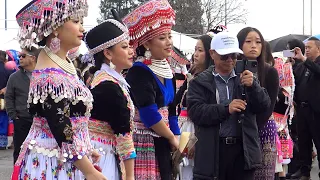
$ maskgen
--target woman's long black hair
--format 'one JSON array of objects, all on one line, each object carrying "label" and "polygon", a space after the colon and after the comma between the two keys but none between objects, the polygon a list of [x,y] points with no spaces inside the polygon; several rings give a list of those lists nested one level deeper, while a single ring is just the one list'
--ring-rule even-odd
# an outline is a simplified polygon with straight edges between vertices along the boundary
[{"label": "woman's long black hair", "polygon": [[[260,82],[260,83],[264,88],[265,82],[265,66],[266,52],[265,41],[261,33],[258,29],[251,27],[247,27],[245,28],[244,28],[239,32],[237,36],[239,43],[239,48],[243,50],[243,46],[247,37],[250,32],[257,32],[260,37],[261,42],[262,44],[261,53],[259,57],[257,58],[258,66],[258,78]],[[246,58],[245,56],[244,58]]]},{"label": "woman's long black hair", "polygon": [[267,63],[271,65],[272,66],[274,66],[275,62],[274,57],[273,58],[271,47],[269,42],[265,41],[266,51],[266,59],[265,59]]},{"label": "woman's long black hair", "polygon": [[214,62],[210,55],[210,53],[209,51],[211,46],[211,42],[212,38],[208,35],[203,35],[198,38],[200,39],[203,44],[205,52],[205,64],[203,66],[199,67],[198,67],[195,65],[192,66],[190,70],[190,73],[195,75],[196,74],[200,73],[208,68],[212,65],[214,64]]}]

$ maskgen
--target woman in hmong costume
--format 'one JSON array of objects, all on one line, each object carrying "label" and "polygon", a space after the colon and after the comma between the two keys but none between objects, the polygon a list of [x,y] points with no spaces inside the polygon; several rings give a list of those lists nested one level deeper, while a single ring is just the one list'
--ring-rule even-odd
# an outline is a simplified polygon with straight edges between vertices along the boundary
[{"label": "woman in hmong costume", "polygon": [[[210,55],[210,45],[212,38],[208,35],[203,35],[199,37],[199,39],[195,47],[195,51],[193,55],[194,60],[194,64],[191,66],[190,73],[187,74],[187,78],[177,93],[176,98],[176,103],[178,110],[179,117],[178,115],[179,126],[182,132],[189,132],[194,133],[194,125],[192,121],[188,118],[186,98],[186,94],[188,90],[189,82],[193,77],[205,70],[210,66],[213,65],[213,61]],[[185,158],[181,173],[182,180],[191,180],[193,177],[193,165],[194,167],[193,157],[194,149],[189,152],[188,158]]]},{"label": "woman in hmong costume", "polygon": [[246,27],[239,32],[237,36],[239,41],[239,47],[243,50],[245,58],[249,60],[257,60],[257,75],[261,85],[263,87],[267,90],[269,96],[271,101],[270,108],[266,109],[264,113],[257,114],[256,120],[259,128],[259,133],[261,146],[262,156],[262,166],[257,168],[255,172],[254,179],[257,180],[274,180],[275,173],[276,153],[276,143],[277,131],[276,124],[272,115],[276,101],[278,93],[279,87],[279,77],[276,69],[270,65],[266,63],[266,45],[263,37],[259,30],[255,28],[250,27]]},{"label": "woman in hmong costume", "polygon": [[74,180],[106,180],[106,178],[95,168],[90,160],[92,156],[94,162],[98,159],[100,155],[94,151],[91,145],[88,128],[88,124],[93,98],[89,90],[77,76],[75,68],[72,63],[67,57],[68,50],[80,45],[84,30],[81,24],[83,17],[87,15],[88,6],[86,0],[34,0],[18,12],[17,17],[17,21],[20,27],[19,42],[23,48],[29,48],[34,42],[46,47],[39,54],[36,67],[32,74],[32,78],[30,82],[30,87],[28,101],[29,112],[34,116],[33,123],[28,135],[21,148],[20,154],[13,170],[12,180],[28,179],[37,180],[43,179]]},{"label": "woman in hmong costume", "polygon": [[134,103],[137,109],[136,114],[134,119],[135,123],[134,144],[136,149],[137,155],[135,162],[135,179],[152,180],[168,180],[172,179],[172,168],[171,147],[178,148],[178,139],[174,135],[180,135],[174,101],[175,89],[175,80],[170,66],[167,59],[171,54],[172,49],[171,28],[174,23],[175,14],[167,0],[152,0],[139,7],[130,14],[125,17],[123,21],[128,26],[132,45],[136,50],[138,58],[127,74],[126,79],[130,85]]},{"label": "woman in hmong costume", "polygon": [[110,180],[120,180],[118,179],[130,180],[134,180],[134,159],[136,156],[133,140],[133,128],[134,106],[129,93],[130,87],[121,74],[121,70],[131,68],[133,61],[133,52],[129,45],[129,36],[128,29],[122,23],[117,20],[112,19],[108,19],[88,32],[85,38],[86,43],[89,49],[89,55],[93,56],[95,65],[89,70],[94,76],[91,85],[91,90],[94,100],[91,119],[89,122],[89,129],[92,145],[98,150],[101,155],[101,159],[99,165],[102,169],[103,174]]},{"label": "woman in hmong costume", "polygon": [[277,149],[278,151],[277,166],[276,170],[279,174],[279,179],[285,179],[286,175],[285,171],[283,166],[289,164],[291,160],[289,159],[293,157],[293,142],[290,136],[288,126],[288,119],[290,124],[294,114],[293,102],[294,88],[295,89],[293,72],[291,63],[284,63],[283,59],[277,58],[274,66],[278,71],[280,83],[280,89],[276,104],[274,109],[273,116],[274,116],[278,131],[278,138]]}]

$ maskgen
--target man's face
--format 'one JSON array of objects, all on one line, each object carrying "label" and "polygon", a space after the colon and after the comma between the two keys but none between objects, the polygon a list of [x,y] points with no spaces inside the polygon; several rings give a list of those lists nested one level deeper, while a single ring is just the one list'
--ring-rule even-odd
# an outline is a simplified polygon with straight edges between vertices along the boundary
[{"label": "man's face", "polygon": [[21,50],[23,51],[19,54],[20,61],[19,62],[21,67],[24,68],[30,66],[33,62],[34,60],[35,62],[35,57],[33,55],[27,54],[29,53],[25,50]]},{"label": "man's face", "polygon": [[317,46],[315,41],[314,40],[310,40],[308,41],[307,42],[305,46],[306,56],[306,57],[312,60],[315,60],[320,54],[320,50],[318,46]]},{"label": "man's face", "polygon": [[216,70],[221,71],[223,73],[231,73],[232,71],[235,67],[238,54],[237,53],[233,53],[224,55],[219,55],[216,51],[212,50],[210,50],[210,54],[212,58],[214,61]]}]

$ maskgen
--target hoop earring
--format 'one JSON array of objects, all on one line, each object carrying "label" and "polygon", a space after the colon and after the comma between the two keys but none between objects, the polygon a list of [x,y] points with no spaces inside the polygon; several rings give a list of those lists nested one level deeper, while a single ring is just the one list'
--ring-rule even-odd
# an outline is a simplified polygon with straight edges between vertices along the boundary
[{"label": "hoop earring", "polygon": [[50,49],[53,53],[57,53],[60,49],[60,39],[56,36],[58,36],[58,33],[54,33],[55,37],[51,40],[50,45],[49,49],[50,47]]}]

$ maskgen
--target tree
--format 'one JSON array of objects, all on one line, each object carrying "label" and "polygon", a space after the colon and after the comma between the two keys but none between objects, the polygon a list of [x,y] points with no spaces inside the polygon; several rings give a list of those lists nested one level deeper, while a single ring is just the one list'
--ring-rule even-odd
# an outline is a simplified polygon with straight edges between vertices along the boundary
[{"label": "tree", "polygon": [[202,16],[204,12],[201,6],[202,5],[201,0],[171,0],[169,1],[173,8],[176,12],[176,24],[173,28],[173,30],[183,33],[190,34],[203,34],[203,24]]},{"label": "tree", "polygon": [[216,25],[221,24],[223,23],[226,27],[228,24],[235,23],[246,23],[248,11],[244,7],[243,0],[204,0],[203,6],[206,19],[206,31],[208,31]]},{"label": "tree", "polygon": [[119,14],[120,18],[122,18],[126,15],[130,13],[135,7],[141,3],[139,1],[131,0],[101,0],[99,8],[100,8],[100,16],[101,16],[98,20],[97,18],[98,23],[100,23],[109,18],[112,18],[111,11],[109,11],[113,8],[116,9]]}]

